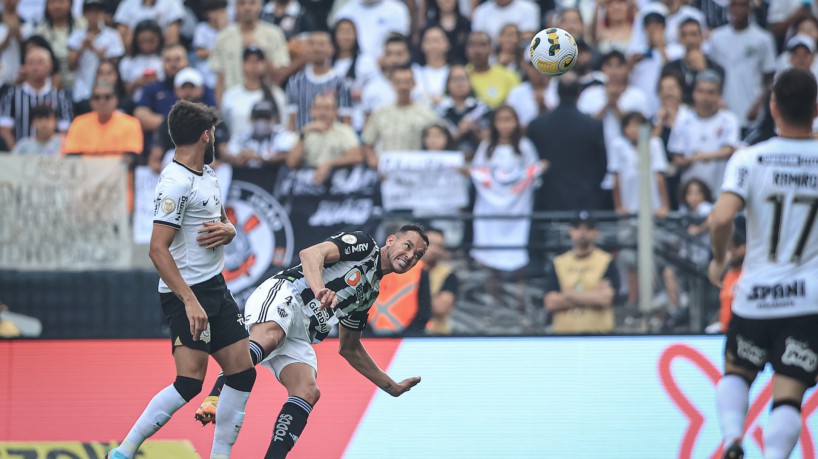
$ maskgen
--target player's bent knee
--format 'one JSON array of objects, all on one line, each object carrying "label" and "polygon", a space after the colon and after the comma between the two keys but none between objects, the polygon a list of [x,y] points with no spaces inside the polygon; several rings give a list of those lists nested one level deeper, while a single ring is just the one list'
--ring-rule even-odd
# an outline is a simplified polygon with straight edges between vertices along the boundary
[{"label": "player's bent knee", "polygon": [[313,384],[308,386],[298,387],[288,395],[298,397],[306,401],[313,406],[317,403],[320,398],[320,391],[317,385]]},{"label": "player's bent knee", "polygon": [[285,336],[283,329],[275,322],[263,322],[265,323],[254,324],[250,330],[251,340],[258,342],[265,350],[276,350],[283,340]]},{"label": "player's bent knee", "polygon": [[254,367],[241,372],[225,376],[225,385],[242,392],[250,392],[255,382],[257,373]]},{"label": "player's bent knee", "polygon": [[751,369],[734,365],[725,362],[725,368],[724,375],[733,375],[737,376],[741,378],[747,382],[748,386],[752,385],[759,371]]},{"label": "player's bent knee", "polygon": [[191,400],[202,391],[203,381],[201,380],[183,376],[177,376],[177,377],[173,385],[182,398],[187,402]]}]

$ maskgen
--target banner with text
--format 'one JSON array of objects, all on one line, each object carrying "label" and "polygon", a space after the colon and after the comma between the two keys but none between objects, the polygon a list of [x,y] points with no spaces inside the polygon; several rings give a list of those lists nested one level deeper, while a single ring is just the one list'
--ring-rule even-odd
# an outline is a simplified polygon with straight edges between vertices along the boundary
[{"label": "banner with text", "polygon": [[0,228],[0,269],[47,270],[127,269],[131,261],[131,248],[126,200],[126,166],[119,159],[84,159],[70,158],[1,156],[0,161],[0,213],[4,221]]},{"label": "banner with text", "polygon": [[465,164],[463,153],[451,151],[400,151],[381,154],[378,168],[384,179],[381,185],[381,193],[385,211],[402,210],[429,209],[431,204],[436,209],[458,209],[468,205],[468,181],[458,172]]}]

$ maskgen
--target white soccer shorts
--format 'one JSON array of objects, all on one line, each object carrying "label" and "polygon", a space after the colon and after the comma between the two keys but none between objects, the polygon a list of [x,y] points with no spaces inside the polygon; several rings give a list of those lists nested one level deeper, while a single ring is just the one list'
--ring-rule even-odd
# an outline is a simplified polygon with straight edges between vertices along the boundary
[{"label": "white soccer shorts", "polygon": [[300,297],[292,288],[292,283],[282,279],[270,278],[261,284],[251,295],[246,302],[244,312],[245,324],[249,331],[253,324],[263,323],[272,321],[278,324],[285,332],[285,340],[260,363],[272,371],[279,380],[282,369],[292,363],[303,363],[312,367],[317,374],[317,357],[308,337],[308,329],[311,319],[305,314],[303,302]]}]

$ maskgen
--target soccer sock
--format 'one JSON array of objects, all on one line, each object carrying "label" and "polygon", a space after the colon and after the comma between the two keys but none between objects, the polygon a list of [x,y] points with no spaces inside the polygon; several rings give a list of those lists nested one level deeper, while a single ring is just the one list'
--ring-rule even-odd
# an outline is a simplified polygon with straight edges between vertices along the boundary
[{"label": "soccer sock", "polygon": [[217,408],[214,438],[211,454],[211,459],[229,459],[232,447],[235,443],[243,422],[245,414],[245,407],[256,378],[256,371],[254,367],[242,372],[225,377],[226,383],[222,390]]},{"label": "soccer sock", "polygon": [[[261,362],[266,355],[260,344],[250,339],[249,346],[251,358],[254,366]],[[225,377],[222,371],[218,377],[211,391],[208,395],[211,396],[219,396],[225,383]]]},{"label": "soccer sock", "polygon": [[277,418],[269,448],[264,459],[281,459],[285,458],[294,445],[305,428],[312,406],[304,400],[298,397],[290,396],[282,408]]},{"label": "soccer sock", "polygon": [[134,456],[142,443],[160,429],[171,417],[175,412],[183,406],[193,397],[201,391],[202,381],[185,377],[177,377],[176,382],[156,394],[138,419],[126,437],[116,450],[129,458]]},{"label": "soccer sock", "polygon": [[749,405],[749,386],[747,381],[741,376],[734,374],[725,374],[718,383],[716,388],[717,410],[725,447],[728,447],[735,442],[743,437],[744,426]]},{"label": "soccer sock", "polygon": [[790,400],[782,400],[773,403],[767,427],[764,432],[764,459],[784,459],[788,458],[798,441],[802,426],[801,418],[800,403]]}]

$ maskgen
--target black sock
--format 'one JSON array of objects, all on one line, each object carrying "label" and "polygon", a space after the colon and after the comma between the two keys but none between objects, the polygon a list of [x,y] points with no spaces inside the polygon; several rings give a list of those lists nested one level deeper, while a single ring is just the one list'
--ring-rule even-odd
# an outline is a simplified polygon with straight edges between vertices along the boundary
[{"label": "black sock", "polygon": [[[261,362],[266,355],[264,350],[259,343],[258,343],[250,339],[249,346],[251,359],[254,366]],[[209,396],[219,396],[223,387],[227,383],[223,372],[220,372],[215,384],[214,384],[213,388],[209,394]]]},{"label": "black sock", "polygon": [[276,423],[273,430],[273,436],[264,459],[282,459],[286,457],[305,428],[312,406],[304,400],[298,397],[291,396],[287,400],[276,419]]}]

